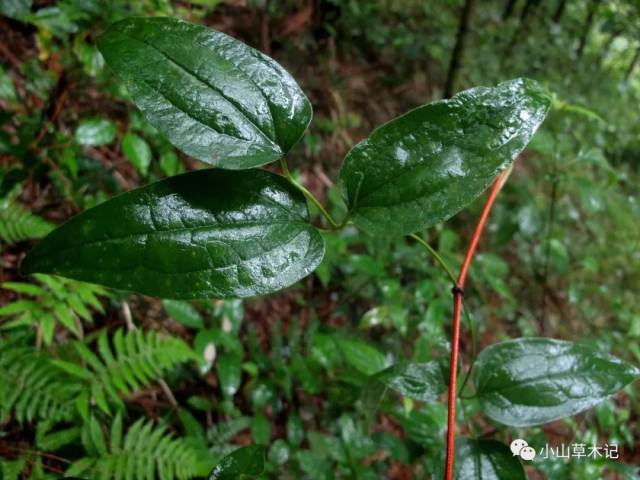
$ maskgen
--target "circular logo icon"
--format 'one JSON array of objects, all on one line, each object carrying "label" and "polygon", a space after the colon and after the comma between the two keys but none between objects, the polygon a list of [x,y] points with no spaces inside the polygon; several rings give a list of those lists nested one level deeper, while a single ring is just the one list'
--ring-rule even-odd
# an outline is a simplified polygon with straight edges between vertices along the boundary
[{"label": "circular logo icon", "polygon": [[511,453],[512,451],[513,456],[517,456],[521,454],[520,453],[521,449],[528,446],[528,444],[525,440],[521,439],[518,438],[513,440],[510,445]]},{"label": "circular logo icon", "polygon": [[534,459],[536,455],[536,451],[531,447],[530,446],[526,446],[521,448],[519,454],[522,459],[528,461],[530,461]]}]

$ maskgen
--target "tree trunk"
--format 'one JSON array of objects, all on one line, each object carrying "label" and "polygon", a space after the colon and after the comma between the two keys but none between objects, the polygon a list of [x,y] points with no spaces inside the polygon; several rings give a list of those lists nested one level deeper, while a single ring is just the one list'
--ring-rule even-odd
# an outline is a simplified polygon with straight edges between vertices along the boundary
[{"label": "tree trunk", "polygon": [[524,23],[525,20],[534,9],[539,5],[541,0],[527,0],[521,14],[521,23]]},{"label": "tree trunk", "polygon": [[630,64],[627,69],[625,76],[625,80],[628,81],[630,78],[637,64],[640,59],[640,46],[638,46],[636,50],[636,52]]},{"label": "tree trunk", "polygon": [[505,49],[502,56],[503,61],[507,59],[513,50],[513,48],[517,43],[518,39],[525,36],[529,29],[529,25],[526,19],[531,13],[541,2],[541,0],[527,0],[521,13],[519,22],[517,27],[514,31],[510,41],[505,45]]},{"label": "tree trunk", "polygon": [[507,0],[507,2],[503,11],[502,16],[502,20],[504,21],[508,19],[513,13],[517,0]]},{"label": "tree trunk", "polygon": [[587,41],[590,32],[592,27],[600,0],[591,0],[587,16],[578,47],[576,53],[578,59],[582,58]]},{"label": "tree trunk", "polygon": [[444,97],[448,98],[452,96],[454,91],[456,81],[464,52],[465,42],[469,29],[470,21],[475,2],[475,0],[465,0],[465,2],[461,14],[455,43],[450,62],[444,90]]},{"label": "tree trunk", "polygon": [[553,16],[553,22],[555,23],[559,23],[564,13],[566,5],[566,0],[560,0]]}]

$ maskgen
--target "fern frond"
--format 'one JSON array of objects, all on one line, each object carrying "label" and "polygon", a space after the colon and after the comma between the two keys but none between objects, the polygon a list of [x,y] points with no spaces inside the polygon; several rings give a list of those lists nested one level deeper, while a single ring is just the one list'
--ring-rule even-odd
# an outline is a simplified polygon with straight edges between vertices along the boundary
[{"label": "fern frond", "polygon": [[99,286],[48,275],[37,274],[33,276],[39,281],[40,285],[20,282],[6,282],[1,285],[4,289],[13,291],[23,296],[33,297],[33,299],[21,298],[0,308],[0,317],[4,317],[8,320],[0,328],[32,327],[37,326],[42,331],[44,344],[48,345],[52,342],[56,323],[60,323],[78,337],[82,337],[82,327],[80,319],[92,324],[91,309],[104,312],[98,297],[107,295],[106,290]]},{"label": "fern frond", "polygon": [[138,330],[125,333],[121,328],[113,335],[111,343],[105,330],[97,338],[97,354],[92,351],[83,343],[78,341],[74,342],[74,346],[81,359],[86,362],[86,366],[81,368],[77,364],[64,361],[54,361],[56,365],[88,383],[95,403],[106,413],[110,413],[109,400],[119,406],[123,406],[121,395],[127,396],[161,378],[163,373],[179,364],[196,358],[195,354],[181,339],[163,335],[153,331],[145,332]]},{"label": "fern frond", "polygon": [[24,240],[36,238],[41,238],[48,234],[54,227],[54,225],[38,216],[31,213],[27,210],[14,202],[12,198],[5,198],[0,203],[0,240],[8,244],[13,244]]},{"label": "fern frond", "polygon": [[4,480],[19,480],[21,474],[27,464],[29,457],[25,455],[23,455],[12,461],[0,458],[0,477]]},{"label": "fern frond", "polygon": [[19,345],[14,342],[7,342],[0,345],[0,370],[2,377],[0,384],[0,419],[13,413],[18,422],[27,422],[36,419],[48,419],[52,421],[58,421],[70,419],[76,415],[75,402],[83,387],[74,377],[66,374],[51,364],[51,356],[45,352],[41,352],[32,347]]},{"label": "fern frond", "polygon": [[132,480],[156,479],[165,480],[185,480],[201,474],[195,466],[199,460],[199,452],[183,439],[173,437],[165,426],[156,425],[142,417],[131,426],[123,437],[122,432],[122,418],[119,413],[114,420],[108,440],[97,421],[92,417],[86,426],[83,441],[86,451],[91,455],[75,462],[66,472],[67,476],[85,475],[97,479]]}]

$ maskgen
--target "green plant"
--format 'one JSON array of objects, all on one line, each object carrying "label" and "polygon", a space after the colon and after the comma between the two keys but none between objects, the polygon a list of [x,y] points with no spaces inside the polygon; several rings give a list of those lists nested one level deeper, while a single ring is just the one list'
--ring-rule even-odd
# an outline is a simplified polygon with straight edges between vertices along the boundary
[{"label": "green plant", "polygon": [[173,337],[160,335],[155,332],[142,332],[137,330],[126,333],[121,329],[113,335],[111,347],[106,331],[102,332],[97,339],[97,347],[100,357],[93,353],[84,343],[77,341],[72,344],[78,356],[86,363],[86,367],[80,368],[76,363],[63,360],[53,360],[53,364],[73,375],[83,382],[91,393],[91,398],[87,395],[78,400],[78,408],[88,412],[90,400],[106,413],[110,413],[109,401],[122,408],[123,404],[120,397],[149,384],[151,381],[160,379],[163,372],[181,363],[194,359],[193,352],[179,339]]},{"label": "green plant", "polygon": [[41,285],[19,282],[4,282],[1,286],[5,289],[30,298],[21,298],[5,305],[0,308],[0,317],[5,317],[8,321],[2,324],[2,329],[9,329],[21,327],[36,328],[38,335],[38,344],[43,343],[48,346],[52,343],[55,331],[56,323],[60,323],[77,337],[83,338],[82,320],[92,324],[92,315],[90,309],[105,312],[98,298],[108,294],[101,286],[72,281],[63,278],[47,275],[37,274],[33,276]]},{"label": "green plant", "polygon": [[50,355],[29,346],[23,346],[19,341],[7,341],[0,345],[0,366],[3,372],[3,381],[0,386],[0,417],[5,418],[13,413],[19,422],[27,422],[37,419],[55,422],[72,419],[75,411],[75,403],[83,388],[72,376],[66,374],[52,364]]},{"label": "green plant", "polygon": [[190,445],[182,439],[175,439],[165,426],[154,426],[153,422],[139,419],[123,434],[123,417],[119,414],[113,419],[108,438],[103,431],[97,419],[91,417],[86,425],[86,430],[82,436],[85,449],[91,456],[80,459],[70,466],[66,473],[71,476],[88,474],[95,478],[131,479],[136,478],[159,478],[163,480],[178,479],[188,479],[199,473],[197,461],[198,455]]},{"label": "green plant", "polygon": [[31,213],[27,210],[15,203],[14,199],[10,196],[0,200],[0,240],[10,245],[25,240],[35,238],[42,238],[54,228],[53,224]]},{"label": "green plant", "polygon": [[[220,168],[196,171],[164,180],[119,196],[82,213],[51,233],[25,258],[22,268],[25,273],[46,272],[170,299],[251,297],[270,293],[291,285],[313,271],[324,257],[324,237],[352,225],[375,237],[409,236],[431,253],[453,283],[453,331],[449,372],[449,409],[445,479],[490,476],[501,478],[524,478],[523,466],[509,455],[505,446],[494,441],[463,439],[454,469],[454,436],[457,400],[478,399],[480,408],[492,420],[508,426],[537,425],[585,410],[639,377],[638,369],[621,361],[575,344],[547,339],[517,339],[484,349],[464,375],[459,393],[456,387],[459,336],[465,280],[491,207],[507,178],[512,163],[531,138],[551,108],[551,96],[537,83],[526,78],[465,91],[452,98],[420,107],[381,126],[346,155],[340,174],[340,185],[347,213],[338,220],[291,174],[284,157],[299,140],[311,120],[311,105],[290,75],[268,57],[219,32],[169,18],[131,18],[116,24],[99,40],[98,47],[149,122],[185,153]],[[388,387],[421,401],[437,397],[439,368],[433,364],[387,365],[384,357],[344,339],[335,340],[346,361],[370,378],[369,394],[375,401]],[[450,219],[494,183],[458,277],[429,243],[416,233]],[[95,372],[104,371],[102,363],[87,349],[79,346],[78,353]],[[305,198],[324,216],[326,227],[311,225]],[[283,175],[250,168],[279,161]],[[130,378],[120,384],[102,383],[125,392],[138,383]],[[91,375],[58,361],[54,362],[88,381]],[[106,396],[92,391],[96,401],[106,412]],[[147,161],[137,160],[138,169],[145,172]],[[466,386],[475,386],[473,395],[464,395]]]}]

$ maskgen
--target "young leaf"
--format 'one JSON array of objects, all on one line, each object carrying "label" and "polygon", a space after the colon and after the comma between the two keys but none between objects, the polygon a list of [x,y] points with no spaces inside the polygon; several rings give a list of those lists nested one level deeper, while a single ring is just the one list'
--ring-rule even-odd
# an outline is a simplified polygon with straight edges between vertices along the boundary
[{"label": "young leaf", "polygon": [[551,97],[534,81],[523,78],[499,84],[496,88],[479,87],[462,92],[451,99],[435,102],[415,109],[377,128],[369,138],[356,145],[346,157],[340,175],[343,194],[355,224],[370,233],[380,235],[400,235],[409,234],[442,222],[455,215],[485,190],[500,172],[509,165],[526,145],[543,120],[551,104]]},{"label": "young leaf", "polygon": [[517,457],[513,455],[507,446],[497,441],[489,440],[461,439],[457,442],[454,469],[454,479],[459,480],[526,480],[526,474],[522,465]]},{"label": "young leaf", "polygon": [[239,171],[203,170],[188,173],[161,181],[118,196],[73,218],[50,234],[27,255],[22,265],[24,273],[47,272],[150,295],[173,299],[246,297],[274,292],[290,285],[312,272],[322,259],[324,246],[321,234],[308,222],[309,216],[304,197],[282,177],[262,170]]},{"label": "young leaf", "polygon": [[152,156],[151,150],[148,143],[141,137],[133,133],[128,133],[123,136],[121,147],[123,152],[134,167],[141,175],[146,176],[148,172]]},{"label": "young leaf", "polygon": [[576,414],[595,405],[640,377],[640,372],[637,368],[609,355],[597,352],[583,345],[547,338],[521,338],[493,345],[482,351],[478,357],[475,370],[475,384],[481,407],[486,415],[495,421],[507,425],[521,427],[541,424]]},{"label": "young leaf", "polygon": [[113,25],[98,41],[98,46],[106,61],[126,85],[133,99],[151,124],[160,130],[177,148],[202,161],[228,169],[242,169],[273,162],[289,151],[300,138],[310,121],[312,112],[310,103],[292,77],[271,58],[220,32],[172,18],[129,18]]},{"label": "young leaf", "polygon": [[232,397],[238,390],[241,383],[242,369],[242,357],[235,353],[227,353],[220,356],[216,364],[216,368],[221,388],[225,396]]},{"label": "young leaf", "polygon": [[213,470],[210,474],[207,480],[235,480],[242,475],[259,475],[263,472],[264,466],[264,449],[262,446],[252,445],[245,447],[239,448],[224,458]]},{"label": "young leaf", "polygon": [[191,328],[199,329],[204,328],[204,322],[202,317],[200,314],[190,303],[176,300],[163,300],[163,305],[168,314],[175,320],[185,326]]},{"label": "young leaf", "polygon": [[347,363],[357,370],[366,375],[373,375],[381,371],[387,366],[385,356],[374,347],[363,341],[353,339],[338,337],[336,335],[335,340],[339,347]]},{"label": "young leaf", "polygon": [[82,145],[95,146],[105,145],[110,143],[115,139],[116,127],[110,120],[103,118],[90,118],[82,121],[79,125],[75,132],[75,138],[78,143]]}]

